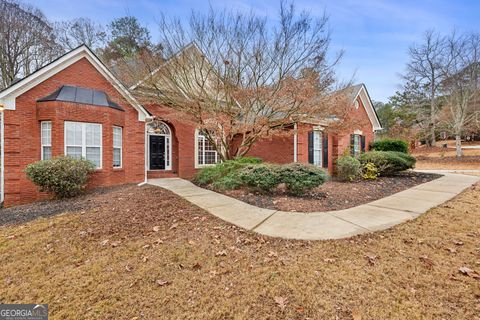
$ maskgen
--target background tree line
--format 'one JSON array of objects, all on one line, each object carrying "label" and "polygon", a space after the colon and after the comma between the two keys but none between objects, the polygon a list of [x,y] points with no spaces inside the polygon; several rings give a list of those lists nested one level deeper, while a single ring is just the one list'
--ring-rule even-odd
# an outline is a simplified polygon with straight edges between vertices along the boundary
[{"label": "background tree line", "polygon": [[102,25],[87,18],[80,17],[69,21],[49,21],[40,10],[28,4],[14,0],[0,0],[0,89],[6,88],[15,81],[24,77],[68,51],[85,44],[95,51],[102,61],[115,71],[121,70],[121,66],[126,64],[129,60],[133,61],[136,55],[143,51],[149,51],[153,54],[159,54],[161,48],[152,42],[149,30],[140,24],[136,17],[128,16],[115,19],[106,25]]},{"label": "background tree line", "polygon": [[440,133],[444,133],[448,137],[455,137],[457,156],[461,157],[461,140],[480,133],[480,32],[468,32],[460,33],[454,30],[449,34],[441,34],[433,30],[427,30],[421,40],[410,47],[409,52],[409,60],[406,66],[406,70],[402,77],[403,82],[402,89],[389,99],[388,103],[376,103],[377,110],[388,135],[405,138],[411,140],[418,139],[431,146],[435,146]]},{"label": "background tree line", "polygon": [[[168,105],[174,112],[169,117],[193,122],[214,146],[222,159],[230,159],[244,155],[258,139],[287,132],[297,122],[319,121],[328,122],[328,131],[340,130],[361,120],[349,118],[352,104],[341,91],[349,83],[342,83],[336,78],[335,69],[343,53],[330,52],[330,35],[327,15],[313,17],[306,11],[297,12],[293,3],[280,1],[278,15],[267,24],[267,17],[224,10],[210,10],[205,14],[192,11],[190,19],[178,19],[163,15],[159,19],[159,42],[152,41],[149,30],[134,17],[128,16],[115,19],[105,26],[86,18],[51,22],[36,8],[15,0],[0,0],[0,41],[1,87],[5,87],[81,44],[87,44],[113,72],[128,86],[135,84],[135,93],[141,102]],[[162,115],[162,120],[168,120],[168,115]]]}]

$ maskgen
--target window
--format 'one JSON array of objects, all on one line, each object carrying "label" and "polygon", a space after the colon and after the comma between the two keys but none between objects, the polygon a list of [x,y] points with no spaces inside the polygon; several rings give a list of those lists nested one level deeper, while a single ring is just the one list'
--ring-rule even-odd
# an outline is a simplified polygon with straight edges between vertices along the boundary
[{"label": "window", "polygon": [[102,167],[102,124],[89,123],[73,122],[66,121],[64,130],[65,132],[65,155],[68,156],[79,159],[84,158],[91,161],[96,165],[97,169]]},{"label": "window", "polygon": [[42,121],[41,124],[41,160],[46,160],[51,159],[52,155],[51,148],[51,134],[52,128],[51,121]]},{"label": "window", "polygon": [[313,132],[313,164],[318,166],[322,166],[322,132],[317,130],[316,130],[314,131]]},{"label": "window", "polygon": [[363,152],[365,152],[365,136],[358,134],[352,134],[351,137],[351,146],[350,144],[351,151],[351,155],[355,157],[357,157]]},{"label": "window", "polygon": [[197,131],[197,165],[200,166],[215,164],[219,162],[218,154],[215,149],[213,144],[207,139],[205,135],[202,131]]},{"label": "window", "polygon": [[114,168],[118,168],[122,167],[122,129],[123,128],[114,126],[113,129],[113,166]]}]

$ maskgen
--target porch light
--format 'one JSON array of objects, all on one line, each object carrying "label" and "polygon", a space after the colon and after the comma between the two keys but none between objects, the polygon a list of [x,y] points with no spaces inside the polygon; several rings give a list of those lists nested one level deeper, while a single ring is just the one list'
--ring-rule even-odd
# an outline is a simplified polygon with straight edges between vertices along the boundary
[{"label": "porch light", "polygon": [[0,104],[0,113],[4,111],[5,110],[5,106],[2,104]]}]

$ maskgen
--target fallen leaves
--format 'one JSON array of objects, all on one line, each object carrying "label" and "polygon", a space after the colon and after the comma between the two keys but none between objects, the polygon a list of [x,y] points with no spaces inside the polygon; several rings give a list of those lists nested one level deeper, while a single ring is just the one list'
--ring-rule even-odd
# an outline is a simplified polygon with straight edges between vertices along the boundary
[{"label": "fallen leaves", "polygon": [[356,308],[354,310],[353,308],[351,312],[352,318],[354,320],[360,320],[362,319],[362,315],[360,310]]},{"label": "fallen leaves", "polygon": [[458,271],[464,275],[471,277],[478,280],[480,279],[480,274],[474,270],[464,266],[461,266]]},{"label": "fallen leaves", "polygon": [[420,256],[419,258],[422,263],[423,261],[423,263],[427,269],[433,269],[434,263],[431,259],[424,255],[425,256]]},{"label": "fallen leaves", "polygon": [[214,255],[218,257],[221,256],[227,256],[227,251],[225,250],[220,250],[222,251],[219,251]]},{"label": "fallen leaves", "polygon": [[450,248],[445,248],[445,250],[449,251],[451,253],[456,253],[457,251],[457,249],[449,247]]},{"label": "fallen leaves", "polygon": [[171,284],[171,281],[161,279],[157,279],[156,282],[157,285],[162,286],[166,286]]},{"label": "fallen leaves", "polygon": [[372,254],[366,254],[365,257],[370,265],[373,266],[376,264],[377,256]]},{"label": "fallen leaves", "polygon": [[288,302],[288,299],[284,297],[276,296],[274,299],[274,300],[277,305],[283,312],[286,307]]},{"label": "fallen leaves", "polygon": [[155,226],[152,228],[154,232],[159,232],[160,230],[160,226]]}]

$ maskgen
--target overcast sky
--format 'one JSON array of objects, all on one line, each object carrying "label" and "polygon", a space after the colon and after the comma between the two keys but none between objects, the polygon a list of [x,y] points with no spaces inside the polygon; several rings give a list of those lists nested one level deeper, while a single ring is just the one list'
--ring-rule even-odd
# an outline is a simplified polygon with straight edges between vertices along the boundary
[{"label": "overcast sky", "polygon": [[[480,0],[400,0],[396,1],[378,0],[296,0],[297,8],[309,11],[313,15],[321,15],[325,9],[330,18],[330,27],[332,31],[332,50],[345,50],[345,55],[338,72],[342,78],[348,80],[355,74],[355,81],[365,83],[373,100],[386,101],[388,97],[394,94],[400,84],[399,73],[403,72],[407,58],[408,47],[414,42],[418,40],[426,29],[433,28],[446,33],[455,28],[460,31],[480,31]],[[30,3],[40,8],[50,20],[67,20],[77,17],[88,17],[105,25],[114,18],[129,14],[135,16],[144,24],[148,26],[154,39],[158,33],[155,19],[161,11],[171,16],[188,17],[192,10],[207,11],[209,4],[216,9],[226,8],[248,12],[252,11],[274,18],[278,12],[279,1],[275,0],[150,0],[82,0],[78,1],[52,0],[31,0]]]}]

